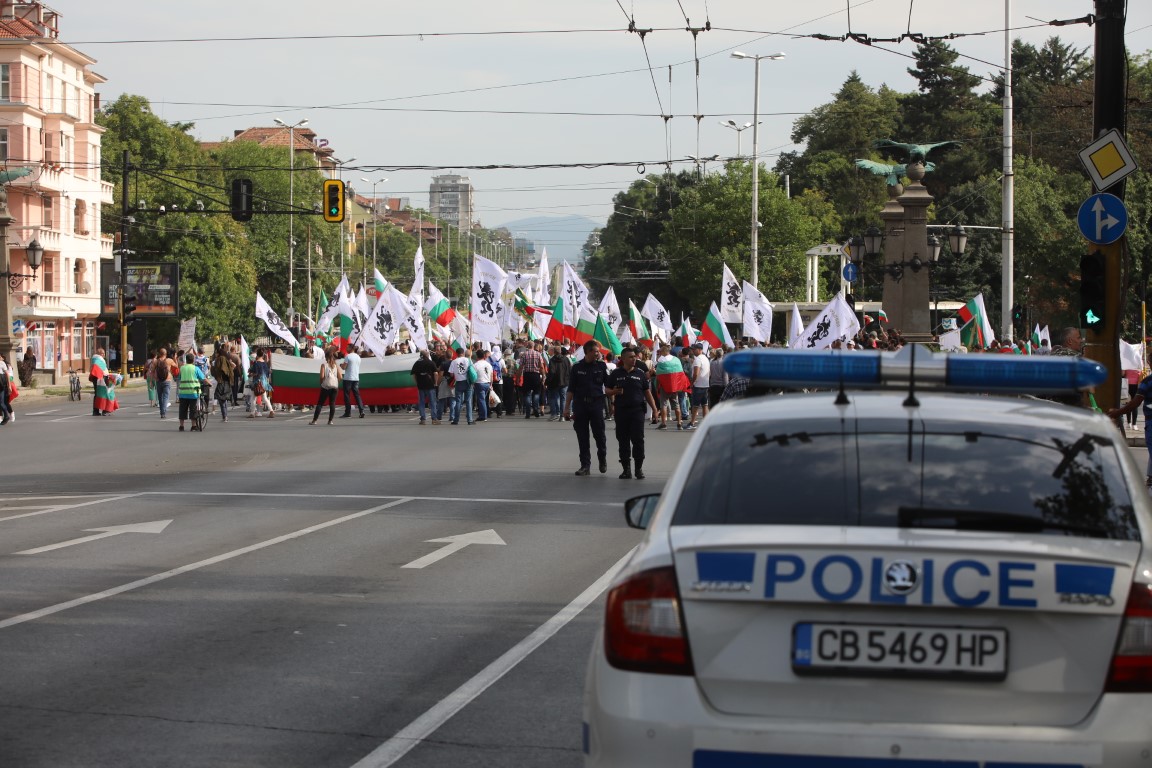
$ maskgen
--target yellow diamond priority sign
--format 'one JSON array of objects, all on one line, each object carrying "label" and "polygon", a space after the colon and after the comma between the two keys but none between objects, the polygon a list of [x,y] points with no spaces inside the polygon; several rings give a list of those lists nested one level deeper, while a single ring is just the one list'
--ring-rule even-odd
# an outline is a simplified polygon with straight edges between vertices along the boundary
[{"label": "yellow diamond priority sign", "polygon": [[1111,130],[1077,154],[1091,177],[1096,190],[1103,191],[1111,187],[1139,168],[1138,167],[1118,130]]}]

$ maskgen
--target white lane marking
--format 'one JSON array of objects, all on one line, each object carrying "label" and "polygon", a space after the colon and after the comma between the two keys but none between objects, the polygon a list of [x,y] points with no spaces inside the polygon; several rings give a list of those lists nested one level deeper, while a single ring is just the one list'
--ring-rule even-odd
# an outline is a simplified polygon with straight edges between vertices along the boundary
[{"label": "white lane marking", "polygon": [[94,494],[76,494],[74,495],[57,495],[35,496],[26,496],[14,497],[10,500],[18,501],[41,500],[72,499],[90,499]]},{"label": "white lane marking", "polygon": [[[244,497],[273,497],[339,499],[361,499],[365,500],[399,498],[395,495],[341,494],[315,494],[264,492],[183,492],[145,491],[137,495],[205,496]],[[522,504],[541,504],[583,506],[617,506],[620,502],[615,501],[578,501],[523,498],[513,499],[508,498],[409,496],[402,497],[414,501],[439,501],[450,502]]]},{"label": "white lane marking", "polygon": [[406,496],[388,503],[312,526],[203,560],[108,589],[6,619],[0,621],[0,630],[41,618],[157,583],[179,575],[223,562],[256,551],[366,516],[409,501]]},{"label": "white lane marking", "polygon": [[634,547],[611,567],[596,581],[570,603],[532,633],[432,707],[368,755],[356,763],[352,768],[389,768],[495,683],[560,630],[590,604],[598,598],[632,554]]},{"label": "white lane marking", "polygon": [[38,511],[4,517],[0,517],[0,522],[9,520],[35,516],[61,511],[66,511],[87,506],[137,497],[142,494],[137,493],[95,499],[91,499],[77,504],[61,505],[55,505],[42,509]]},{"label": "white lane marking", "polygon": [[23,416],[36,416],[45,415],[58,412],[62,409],[53,409],[51,410],[37,412],[33,412],[21,414]]},{"label": "white lane marking", "polygon": [[89,529],[83,530],[100,532],[90,536],[81,537],[36,548],[13,553],[17,555],[34,555],[127,533],[159,533],[165,530],[173,520],[166,520]]},{"label": "white lane marking", "polygon": [[501,545],[507,544],[492,528],[487,530],[427,540],[426,543],[446,543],[446,546],[402,566],[407,569],[421,569],[433,564],[472,544]]},{"label": "white lane marking", "polygon": [[91,414],[82,414],[78,415],[70,416],[48,420],[46,420],[50,423],[61,422],[69,420],[78,418],[82,418],[86,416],[91,416]]}]

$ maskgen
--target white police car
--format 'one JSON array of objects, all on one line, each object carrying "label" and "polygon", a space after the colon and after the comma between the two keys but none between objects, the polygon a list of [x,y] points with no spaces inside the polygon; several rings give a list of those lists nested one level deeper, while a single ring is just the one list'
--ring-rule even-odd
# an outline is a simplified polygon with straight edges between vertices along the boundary
[{"label": "white police car", "polygon": [[661,497],[630,500],[625,515],[647,535],[609,590],[604,625],[591,654],[584,703],[584,745],[587,766],[814,768],[1093,766],[1152,766],[1152,510],[1143,477],[1118,431],[1101,415],[1033,398],[956,394],[966,392],[1067,392],[1101,382],[1104,369],[1084,359],[932,355],[909,348],[898,354],[745,351],[726,357],[726,367],[759,383],[785,387],[818,386],[841,390],[743,399],[715,408],[695,435]]}]

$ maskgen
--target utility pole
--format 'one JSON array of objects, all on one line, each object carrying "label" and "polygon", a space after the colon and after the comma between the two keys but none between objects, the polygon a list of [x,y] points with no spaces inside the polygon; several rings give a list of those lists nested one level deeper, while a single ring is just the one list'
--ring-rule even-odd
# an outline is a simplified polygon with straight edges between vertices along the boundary
[{"label": "utility pole", "polygon": [[[1125,0],[1095,0],[1095,39],[1094,62],[1095,79],[1093,125],[1093,140],[1114,128],[1123,136],[1126,132],[1126,113],[1125,90],[1127,64],[1125,42]],[[1100,252],[1104,256],[1106,298],[1103,328],[1086,330],[1085,356],[1103,364],[1109,374],[1103,386],[1097,389],[1095,396],[1098,406],[1105,410],[1119,406],[1121,376],[1119,355],[1120,321],[1124,306],[1121,290],[1122,257],[1127,247],[1127,237],[1123,236],[1113,243],[1105,245],[1085,245]],[[1124,196],[1124,182],[1120,181],[1107,191],[1122,200]]]},{"label": "utility pole", "polygon": [[129,203],[129,182],[130,160],[129,150],[125,149],[123,153],[122,188],[122,207],[119,269],[119,298],[118,305],[121,330],[120,351],[120,371],[127,379],[128,365],[128,328],[124,312],[124,308],[127,285],[127,262],[129,239],[130,212]]}]

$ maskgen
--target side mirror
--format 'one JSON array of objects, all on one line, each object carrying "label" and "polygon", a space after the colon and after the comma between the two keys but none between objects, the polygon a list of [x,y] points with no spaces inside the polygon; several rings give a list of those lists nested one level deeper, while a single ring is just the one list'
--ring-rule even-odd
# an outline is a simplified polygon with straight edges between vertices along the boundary
[{"label": "side mirror", "polygon": [[625,503],[625,519],[628,526],[637,529],[646,529],[657,506],[660,498],[660,494],[648,494],[628,499]]}]

